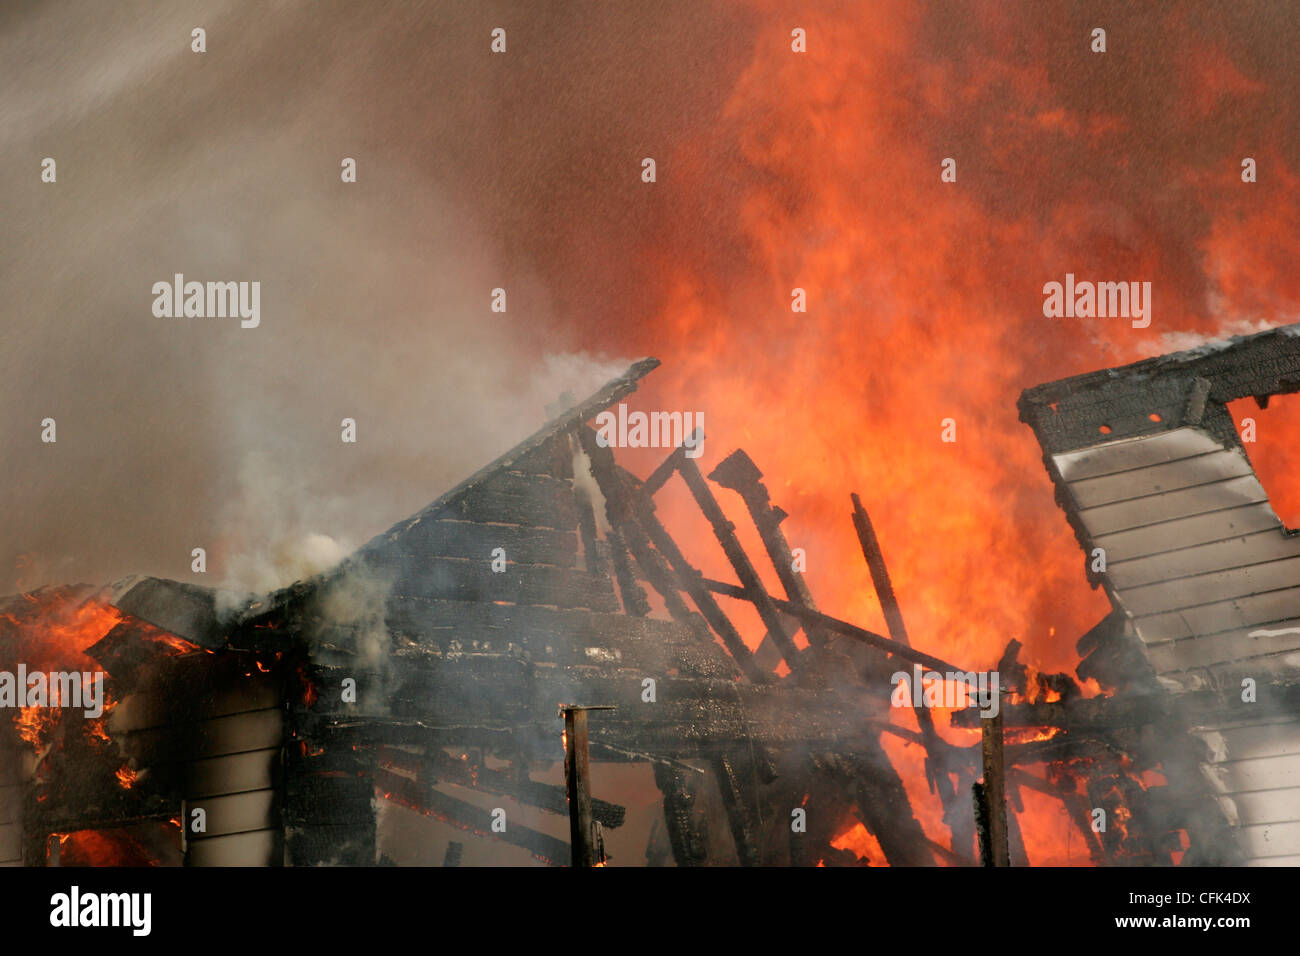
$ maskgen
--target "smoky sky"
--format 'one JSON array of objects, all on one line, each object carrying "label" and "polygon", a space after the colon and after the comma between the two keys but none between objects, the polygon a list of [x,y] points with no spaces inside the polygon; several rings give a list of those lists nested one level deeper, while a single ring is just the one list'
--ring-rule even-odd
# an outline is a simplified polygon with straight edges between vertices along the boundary
[{"label": "smoky sky", "polygon": [[[722,442],[754,444],[780,479],[779,443],[798,431],[824,463],[835,506],[814,486],[799,504],[813,520],[841,521],[851,470],[817,444],[818,429],[895,425],[935,394],[998,421],[1020,458],[987,483],[1007,524],[1043,521],[1070,544],[1044,476],[1021,467],[1038,456],[1013,409],[1020,388],[1228,332],[1247,331],[1296,318],[1296,19],[1289,4],[949,3],[285,3],[7,3],[0,11],[0,209],[0,285],[5,314],[0,442],[7,498],[0,522],[0,592],[59,581],[107,581],[134,571],[188,579],[191,548],[209,549],[208,581],[267,587],[409,515],[537,426],[560,391],[586,391],[646,353],[665,359],[641,395],[662,408],[706,408]],[[1156,281],[1161,320],[1147,335],[1119,337],[1085,324],[1042,331],[1041,284],[1069,270]],[[150,285],[172,278],[262,282],[262,326],[246,331],[235,320],[154,318]],[[718,396],[763,390],[762,414],[744,420]],[[842,248],[840,273],[800,278],[811,256]],[[791,322],[790,288],[809,286],[813,318]],[[885,503],[894,516],[919,508],[905,479]],[[912,450],[891,437],[881,452],[895,478]],[[1240,157],[1257,157],[1261,180],[1242,193]],[[809,30],[805,61],[788,48],[794,26]],[[958,184],[940,184],[939,161],[958,157]],[[358,183],[340,183],[341,158],[357,158]],[[494,287],[507,288],[508,313],[488,310]],[[342,418],[357,420],[358,443],[339,442]],[[39,181],[44,156],[57,160],[58,184]],[[1107,29],[1107,53],[1088,50],[1093,27]],[[58,443],[40,443],[43,418],[57,419]],[[190,52],[193,27],[207,30],[207,53]],[[490,53],[493,28],[507,30],[507,53]],[[658,182],[640,181],[645,156],[658,160]],[[921,261],[941,236],[950,261]],[[1077,556],[1062,553],[1056,563],[1077,578]],[[1058,598],[1047,591],[1022,598],[1043,608]],[[910,551],[894,549],[906,583]]]}]

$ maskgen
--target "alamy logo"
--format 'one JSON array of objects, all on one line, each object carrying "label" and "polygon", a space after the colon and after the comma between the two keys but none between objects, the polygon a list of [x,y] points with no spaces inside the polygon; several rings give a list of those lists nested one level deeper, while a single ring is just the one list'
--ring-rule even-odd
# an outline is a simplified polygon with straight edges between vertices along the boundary
[{"label": "alamy logo", "polygon": [[920,664],[914,664],[912,673],[896,672],[891,677],[891,682],[896,686],[890,700],[893,707],[939,707],[955,709],[975,704],[980,707],[980,716],[987,718],[996,717],[1000,709],[999,672],[923,672]]},{"label": "alamy logo", "polygon": [[56,927],[130,927],[136,937],[149,935],[151,931],[151,894],[147,892],[123,893],[81,893],[78,886],[73,885],[68,893],[56,893],[51,898],[50,925]]},{"label": "alamy logo", "polygon": [[703,412],[653,412],[649,414],[641,411],[629,412],[625,404],[620,403],[617,412],[606,410],[596,416],[597,429],[596,440],[599,447],[658,448],[684,447],[686,458],[699,458],[703,450]]},{"label": "alamy logo", "polygon": [[17,672],[0,671],[0,707],[49,707],[82,708],[85,718],[96,719],[102,716],[104,701],[103,688],[104,672],[28,672],[25,664],[19,664]]},{"label": "alamy logo", "polygon": [[260,281],[185,282],[183,274],[175,274],[172,282],[160,281],[153,284],[152,293],[155,297],[153,305],[153,316],[161,318],[215,318],[240,317],[242,328],[256,328],[260,323]]},{"label": "alamy logo", "polygon": [[1107,282],[1075,281],[1074,273],[1066,273],[1064,284],[1053,281],[1042,286],[1044,295],[1043,316],[1051,318],[1098,318],[1119,317],[1132,319],[1132,328],[1147,328],[1151,322],[1151,282]]}]

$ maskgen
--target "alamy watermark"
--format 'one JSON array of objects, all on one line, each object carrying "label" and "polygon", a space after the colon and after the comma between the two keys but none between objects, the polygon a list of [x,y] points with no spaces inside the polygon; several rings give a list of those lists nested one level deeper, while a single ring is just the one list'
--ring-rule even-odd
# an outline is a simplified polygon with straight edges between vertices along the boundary
[{"label": "alamy watermark", "polygon": [[152,310],[156,318],[216,318],[239,317],[241,328],[256,328],[260,323],[260,281],[185,282],[183,274],[174,274],[173,282],[161,281],[153,283],[152,293],[155,297]]},{"label": "alamy watermark", "polygon": [[895,687],[891,697],[891,704],[896,707],[939,707],[954,709],[968,706],[973,703],[979,707],[981,717],[989,718],[996,717],[1000,708],[999,672],[949,672],[923,671],[921,665],[915,664],[911,672],[896,672],[890,678]]},{"label": "alamy watermark", "polygon": [[82,708],[85,718],[96,719],[102,716],[104,707],[104,672],[59,672],[28,671],[25,664],[19,664],[16,672],[0,671],[0,707],[20,708],[41,707]]},{"label": "alamy watermark", "polygon": [[1043,286],[1043,316],[1051,318],[1098,318],[1119,317],[1132,319],[1132,328],[1146,328],[1151,324],[1152,282],[1109,282],[1075,281],[1074,273],[1066,273],[1064,284],[1052,280]]},{"label": "alamy watermark", "polygon": [[654,448],[672,448],[683,447],[687,458],[699,458],[703,451],[703,412],[656,412],[629,411],[626,404],[620,403],[616,412],[612,410],[603,411],[594,418],[597,425],[596,443],[601,447]]}]

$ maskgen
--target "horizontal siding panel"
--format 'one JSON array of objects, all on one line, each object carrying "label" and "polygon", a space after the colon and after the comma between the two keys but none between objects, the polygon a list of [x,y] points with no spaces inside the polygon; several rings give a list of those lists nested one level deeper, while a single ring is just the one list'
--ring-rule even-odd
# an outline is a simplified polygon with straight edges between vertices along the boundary
[{"label": "horizontal siding panel", "polygon": [[277,826],[279,817],[275,790],[268,789],[236,794],[196,799],[186,802],[187,827],[192,823],[194,809],[204,809],[206,817],[206,833],[190,835],[194,839],[269,828]]},{"label": "horizontal siding panel", "polygon": [[1187,610],[1180,610],[1138,618],[1135,623],[1139,636],[1147,644],[1197,635],[1209,635],[1237,629],[1256,626],[1271,629],[1300,616],[1300,586],[1267,593],[1224,601]]},{"label": "horizontal siding panel", "polygon": [[1172,430],[1149,436],[1112,442],[1054,456],[1054,462],[1066,482],[1077,481],[1209,453],[1222,449],[1223,445],[1199,429],[1189,427]]},{"label": "horizontal siding panel", "polygon": [[195,840],[189,843],[188,862],[195,866],[267,866],[280,862],[274,858],[277,844],[277,831],[264,830],[255,832]]},{"label": "horizontal siding panel", "polygon": [[[1281,722],[1225,728],[1196,728],[1191,732],[1202,739],[1210,750],[1210,762],[1222,762],[1227,760],[1270,757],[1300,753],[1300,721]],[[1296,817],[1300,819],[1300,802],[1296,802]]]},{"label": "horizontal siding panel", "polygon": [[1229,822],[1235,825],[1246,825],[1266,823],[1288,822],[1300,818],[1300,786],[1273,790],[1223,795],[1216,797]]},{"label": "horizontal siding panel", "polygon": [[129,733],[123,740],[123,750],[143,766],[157,763],[186,761],[192,759],[267,748],[279,744],[282,737],[283,714],[279,709],[269,709],[220,717],[190,725],[177,725]]},{"label": "horizontal siding panel", "polygon": [[[1272,628],[1249,628],[1210,636],[1187,638],[1172,642],[1147,645],[1146,650],[1149,661],[1158,674],[1284,652],[1300,648],[1300,619],[1279,624]],[[1261,631],[1288,631],[1292,628],[1296,629],[1294,633],[1278,633],[1262,634]]]},{"label": "horizontal siding panel", "polygon": [[1290,755],[1257,758],[1213,764],[1202,764],[1201,769],[1217,793],[1228,794],[1253,791],[1300,787],[1300,756]]},{"label": "horizontal siding panel", "polygon": [[1282,530],[1282,524],[1267,501],[1118,532],[1094,536],[1091,543],[1106,550],[1108,564],[1149,556],[1233,538],[1268,529]]},{"label": "horizontal siding panel", "polygon": [[1243,827],[1238,833],[1241,844],[1249,857],[1260,858],[1292,856],[1300,852],[1300,822],[1290,822]]},{"label": "horizontal siding panel", "polygon": [[1300,583],[1300,556],[1130,589],[1120,589],[1119,596],[1126,610],[1135,616],[1154,614],[1284,589]]},{"label": "horizontal siding panel", "polygon": [[1080,509],[1174,491],[1248,475],[1253,473],[1250,463],[1241,452],[1234,450],[1220,450],[1212,453],[1110,475],[1070,482],[1069,489]]},{"label": "horizontal siding panel", "polygon": [[1080,510],[1078,516],[1091,537],[1142,527],[1160,522],[1214,512],[1267,501],[1267,495],[1255,476],[1252,474],[1224,481],[1171,492],[1167,494]]},{"label": "horizontal siding panel", "polygon": [[1168,552],[1137,560],[1114,563],[1110,552],[1106,551],[1108,576],[1115,587],[1123,589],[1143,586],[1188,576],[1217,572],[1300,555],[1300,537],[1285,534],[1279,530],[1267,530],[1262,532]]},{"label": "horizontal siding panel", "polygon": [[279,761],[280,750],[278,746],[274,748],[195,761],[189,769],[186,793],[193,800],[215,795],[265,789],[272,786],[274,769]]}]

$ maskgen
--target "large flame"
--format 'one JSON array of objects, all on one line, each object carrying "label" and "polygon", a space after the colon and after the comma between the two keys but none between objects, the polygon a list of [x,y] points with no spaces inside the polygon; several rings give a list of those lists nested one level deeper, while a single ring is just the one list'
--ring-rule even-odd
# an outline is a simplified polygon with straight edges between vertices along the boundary
[{"label": "large flame", "polygon": [[[662,154],[643,259],[654,263],[646,297],[654,310],[605,334],[611,349],[659,355],[666,364],[636,396],[643,408],[696,409],[706,414],[705,470],[738,444],[763,468],[792,545],[807,549],[809,585],[826,609],[881,631],[884,627],[849,519],[848,492],[859,491],[875,522],[914,643],[965,667],[990,668],[1012,637],[1024,643],[1023,660],[1046,672],[1073,671],[1076,638],[1110,609],[1084,582],[1084,557],[1057,507],[1035,438],[1016,416],[1017,394],[1034,384],[1292,320],[1300,297],[1299,179],[1286,166],[1284,104],[1273,81],[1289,75],[1278,49],[1242,50],[1250,29],[1233,13],[1150,8],[1110,19],[1110,53],[1090,50],[1091,19],[1082,12],[990,2],[939,6],[877,0],[798,10],[756,2],[753,51],[719,118]],[[1153,322],[1144,330],[1123,319],[1045,319],[1042,286],[1068,273],[1099,279],[1153,282]],[[1021,824],[1032,863],[1087,860],[1059,803],[1030,792]],[[927,834],[945,844],[948,836],[922,775],[919,747],[885,735]],[[731,576],[720,554],[698,547],[691,555],[710,575]],[[663,509],[669,524],[691,520],[681,494]],[[1245,155],[1269,172],[1254,184],[1240,180]],[[941,182],[941,160],[956,159],[957,182]],[[791,51],[793,27],[807,31],[807,53]],[[791,311],[794,289],[806,291],[807,312]],[[970,744],[940,717],[941,732],[955,742]],[[1291,455],[1278,441],[1265,455]],[[949,418],[957,440],[941,440]]]}]

